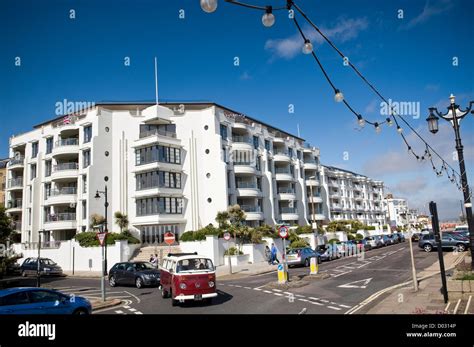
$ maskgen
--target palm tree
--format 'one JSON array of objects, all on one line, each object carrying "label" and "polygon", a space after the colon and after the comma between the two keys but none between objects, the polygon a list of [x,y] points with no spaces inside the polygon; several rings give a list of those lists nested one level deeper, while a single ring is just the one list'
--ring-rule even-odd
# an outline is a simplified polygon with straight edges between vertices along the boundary
[{"label": "palm tree", "polygon": [[104,224],[106,218],[101,215],[97,214],[92,214],[90,218],[90,228],[92,229],[96,226]]},{"label": "palm tree", "polygon": [[226,211],[220,211],[222,212],[218,212],[215,218],[215,220],[218,224],[220,229],[224,230],[225,229],[228,227],[229,213]]},{"label": "palm tree", "polygon": [[123,231],[123,230],[127,228],[129,224],[128,216],[127,215],[122,213],[122,212],[117,211],[114,215],[115,219],[115,223],[120,227],[121,234]]}]

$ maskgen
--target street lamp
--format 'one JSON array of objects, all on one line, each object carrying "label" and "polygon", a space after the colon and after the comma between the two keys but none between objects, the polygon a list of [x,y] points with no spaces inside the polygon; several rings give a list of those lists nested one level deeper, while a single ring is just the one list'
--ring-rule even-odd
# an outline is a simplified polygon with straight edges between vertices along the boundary
[{"label": "street lamp", "polygon": [[[108,233],[108,225],[107,212],[109,204],[108,201],[108,192],[107,185],[105,185],[105,187],[104,191],[101,191],[97,190],[96,192],[95,199],[98,199],[97,200],[101,198],[101,195],[104,195],[105,201],[104,205],[105,209],[105,215],[103,232]],[[107,242],[105,242],[105,256],[104,265],[103,276],[107,276]]]},{"label": "street lamp", "polygon": [[41,276],[40,261],[41,239],[41,234],[46,233],[46,230],[44,229],[40,230],[38,230],[38,248],[37,267],[37,287],[41,287],[41,283],[40,276]]},{"label": "street lamp", "polygon": [[464,204],[466,212],[466,217],[468,224],[470,238],[471,260],[471,269],[474,270],[474,222],[472,216],[472,206],[469,186],[468,185],[467,177],[464,160],[463,149],[460,132],[460,121],[471,111],[474,101],[469,101],[469,107],[462,111],[455,102],[455,97],[452,93],[450,96],[450,106],[447,107],[447,113],[443,114],[441,113],[434,107],[429,108],[430,113],[427,119],[428,125],[430,132],[434,134],[438,132],[438,119],[441,118],[451,123],[455,133],[455,140],[461,176],[461,183],[464,199]]}]

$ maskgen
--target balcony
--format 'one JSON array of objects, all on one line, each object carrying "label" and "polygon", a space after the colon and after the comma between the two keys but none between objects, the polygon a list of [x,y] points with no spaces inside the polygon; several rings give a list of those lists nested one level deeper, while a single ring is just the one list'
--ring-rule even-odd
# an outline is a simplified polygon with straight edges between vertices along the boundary
[{"label": "balcony", "polygon": [[315,160],[305,160],[304,163],[304,170],[318,170],[319,168],[319,166]]},{"label": "balcony", "polygon": [[10,159],[8,163],[8,168],[12,170],[15,169],[20,169],[24,168],[25,157],[23,156],[18,156],[18,157]]},{"label": "balcony", "polygon": [[330,211],[338,211],[338,212],[342,211],[342,206],[338,204],[332,204],[330,209],[332,210]]},{"label": "balcony", "polygon": [[22,207],[23,199],[19,198],[21,199],[13,199],[8,201],[6,206],[7,212],[22,212]]},{"label": "balcony", "polygon": [[277,150],[274,149],[273,156],[274,163],[275,162],[279,162],[290,163],[291,161],[291,159],[288,152],[287,151]]},{"label": "balcony", "polygon": [[236,182],[236,195],[239,197],[258,197],[262,194],[260,190],[257,186],[256,182]]},{"label": "balcony", "polygon": [[362,189],[363,188],[359,185],[354,185],[353,188],[353,190],[357,191],[361,191]]},{"label": "balcony", "polygon": [[44,228],[48,230],[57,230],[76,229],[76,213],[59,213],[54,215],[48,214],[45,217],[44,224]]},{"label": "balcony", "polygon": [[153,136],[160,136],[172,138],[176,138],[177,137],[175,132],[171,132],[160,129],[152,129],[154,130],[142,131],[140,132],[139,137],[141,139]]},{"label": "balcony", "polygon": [[354,198],[356,200],[363,200],[363,195],[355,195]]},{"label": "balcony", "polygon": [[329,193],[329,197],[332,198],[340,198],[342,197],[340,192],[336,191],[333,191]]},{"label": "balcony", "polygon": [[263,215],[261,207],[257,205],[240,205],[241,209],[245,212],[247,221],[259,220],[263,220]]},{"label": "balcony", "polygon": [[307,180],[306,178],[305,184],[308,186],[318,186],[320,185],[320,181],[319,180],[315,178],[315,179],[308,178]]},{"label": "balcony", "polygon": [[78,177],[79,164],[74,162],[70,163],[62,163],[54,166],[52,171],[51,178],[53,180],[76,178]]},{"label": "balcony", "polygon": [[280,209],[280,219],[283,220],[298,220],[299,218],[298,212],[296,208],[287,207],[283,207],[281,208]]},{"label": "balcony", "polygon": [[77,188],[75,187],[64,187],[52,190],[50,195],[48,196],[46,202],[44,203],[48,205],[61,204],[75,204],[77,201]]},{"label": "balcony", "polygon": [[321,221],[326,219],[325,215],[320,212],[316,211],[314,217],[311,215],[311,212],[308,216],[309,221],[310,220]]},{"label": "balcony", "polygon": [[254,149],[253,142],[251,138],[247,136],[236,135],[232,135],[232,149],[234,150],[238,150],[253,151]]},{"label": "balcony", "polygon": [[294,188],[285,188],[281,187],[283,188],[278,188],[277,193],[278,191],[278,196],[279,200],[285,200],[292,201],[296,200],[296,193]]},{"label": "balcony", "polygon": [[316,195],[312,196],[310,195],[306,198],[308,198],[308,202],[313,203],[322,203],[323,201],[322,197],[320,195]]},{"label": "balcony", "polygon": [[253,162],[249,161],[235,161],[237,162],[233,162],[234,169],[234,173],[237,174],[241,174],[256,175],[257,171],[255,166]]},{"label": "balcony", "polygon": [[328,182],[328,186],[333,187],[339,187],[339,185],[336,180],[329,180]]},{"label": "balcony", "polygon": [[76,138],[65,138],[67,139],[62,139],[56,142],[52,152],[53,156],[67,154],[78,154],[79,148],[79,140]]},{"label": "balcony", "polygon": [[289,169],[285,168],[280,168],[276,167],[275,170],[275,179],[278,181],[292,181],[294,180],[293,175]]},{"label": "balcony", "polygon": [[7,186],[7,190],[22,190],[23,188],[23,177],[19,177],[17,178],[8,180]]}]

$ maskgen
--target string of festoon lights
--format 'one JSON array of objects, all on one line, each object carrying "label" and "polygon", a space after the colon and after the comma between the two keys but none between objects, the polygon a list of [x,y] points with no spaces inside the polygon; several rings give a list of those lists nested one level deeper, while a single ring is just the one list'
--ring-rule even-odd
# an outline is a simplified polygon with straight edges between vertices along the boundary
[{"label": "string of festoon lights", "polygon": [[[387,100],[373,84],[369,82],[365,76],[347,58],[337,47],[293,0],[286,0],[285,6],[276,7],[270,6],[259,6],[245,3],[233,0],[223,0],[227,3],[263,12],[262,19],[262,24],[266,27],[272,27],[275,23],[276,19],[273,13],[277,11],[289,11],[289,17],[293,22],[302,38],[302,53],[313,57],[328,83],[334,91],[334,100],[338,103],[342,103],[356,118],[359,126],[363,127],[367,124],[373,126],[376,133],[380,133],[384,124],[393,127],[393,125],[407,147],[407,151],[419,162],[430,161],[433,170],[438,177],[443,176],[443,172],[445,172],[449,180],[461,190],[462,188],[456,176],[460,177],[460,175],[409,123],[405,118],[398,114],[391,105],[388,117],[382,121],[371,121],[365,118],[353,108],[340,89],[336,87],[317,55],[310,40],[304,33],[296,17],[297,13],[328,43],[344,61],[362,80],[386,105],[390,104]],[[406,127],[410,129],[423,144],[425,149],[422,155],[416,153],[404,134],[401,123],[404,123]],[[218,4],[218,0],[200,0],[200,4],[203,11],[211,13],[216,11]],[[440,162],[440,169],[438,169],[432,157],[436,156]]]}]

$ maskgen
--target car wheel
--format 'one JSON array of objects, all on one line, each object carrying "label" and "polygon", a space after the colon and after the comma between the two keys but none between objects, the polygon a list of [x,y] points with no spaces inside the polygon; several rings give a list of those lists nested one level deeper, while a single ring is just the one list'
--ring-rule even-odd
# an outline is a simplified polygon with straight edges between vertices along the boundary
[{"label": "car wheel", "polygon": [[136,288],[140,289],[141,288],[143,287],[143,282],[141,278],[139,277],[137,277],[135,282]]},{"label": "car wheel", "polygon": [[180,300],[176,300],[173,298],[171,298],[171,303],[172,307],[176,307],[178,305],[179,301]]},{"label": "car wheel", "polygon": [[161,292],[162,299],[163,298],[168,298],[169,296],[167,291],[162,287]]},{"label": "car wheel", "polygon": [[308,267],[310,263],[308,258],[306,258],[304,262],[304,266],[307,267]]},{"label": "car wheel", "polygon": [[317,257],[317,264],[321,264],[321,257]]},{"label": "car wheel", "polygon": [[86,310],[82,308],[78,308],[80,309],[76,309],[73,313],[75,315],[88,315],[88,314],[87,310]]},{"label": "car wheel", "polygon": [[27,277],[26,271],[22,271],[21,274],[22,277]]},{"label": "car wheel", "polygon": [[425,244],[423,247],[424,251],[427,252],[431,252],[433,247],[429,244]]},{"label": "car wheel", "polygon": [[460,252],[464,252],[466,250],[466,246],[463,244],[459,244],[456,246],[458,251]]},{"label": "car wheel", "polygon": [[109,284],[111,287],[115,287],[116,285],[116,281],[114,276],[111,276],[109,279]]}]

